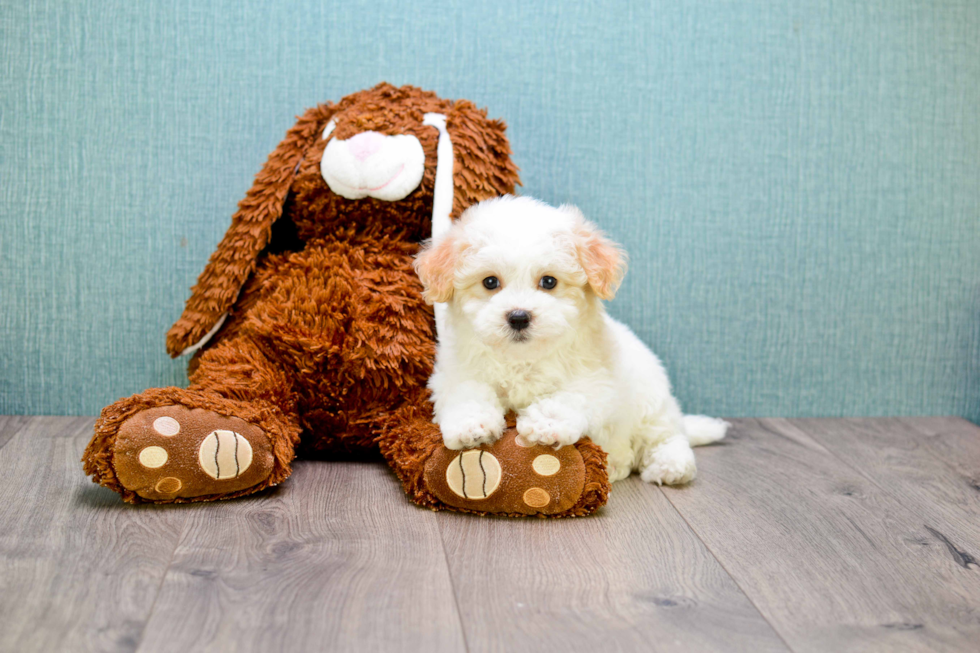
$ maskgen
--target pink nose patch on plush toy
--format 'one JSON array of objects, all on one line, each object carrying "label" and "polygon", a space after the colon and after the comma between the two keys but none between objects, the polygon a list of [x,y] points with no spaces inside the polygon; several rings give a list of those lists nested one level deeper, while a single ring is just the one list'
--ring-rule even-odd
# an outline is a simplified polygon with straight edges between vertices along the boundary
[{"label": "pink nose patch on plush toy", "polygon": [[[386,135],[372,131],[365,131],[344,140],[333,138],[325,148],[321,161],[321,174],[332,191],[345,198],[353,200],[370,197],[386,201],[396,201],[404,198],[419,186],[425,169],[425,155],[419,139],[410,134]],[[329,138],[333,130],[330,124],[324,133],[324,138]]]},{"label": "pink nose patch on plush toy", "polygon": [[358,161],[362,162],[369,157],[381,149],[384,142],[384,136],[374,131],[367,131],[356,135],[347,140],[347,146],[350,152]]}]

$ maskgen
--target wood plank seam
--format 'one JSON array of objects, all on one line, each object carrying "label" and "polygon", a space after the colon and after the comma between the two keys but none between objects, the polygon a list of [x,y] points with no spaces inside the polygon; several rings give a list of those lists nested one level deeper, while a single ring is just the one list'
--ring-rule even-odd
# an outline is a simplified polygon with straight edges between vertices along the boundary
[{"label": "wood plank seam", "polygon": [[[162,577],[176,547],[166,553],[166,538],[154,536],[154,529],[160,527],[161,513],[122,508],[114,494],[91,484],[78,467],[81,451],[91,433],[94,418],[29,417],[0,453],[0,464],[9,483],[0,486],[5,499],[0,519],[7,536],[0,552],[5,559],[3,583],[9,591],[0,613],[12,622],[0,628],[0,649],[59,650],[79,641],[99,650],[136,651],[160,587],[153,589],[152,575]],[[172,537],[180,529],[168,529]]]},{"label": "wood plank seam", "polygon": [[171,572],[176,555],[181,543],[184,539],[187,529],[188,520],[185,519],[182,525],[180,535],[176,540],[166,567],[164,572],[161,576],[149,610],[143,623],[134,649],[134,653],[138,652],[142,647],[147,628],[153,616],[157,603],[162,591],[164,584]]},{"label": "wood plank seam", "polygon": [[[827,446],[822,440],[819,434],[808,431],[789,420],[785,420],[787,424],[799,430],[818,444],[832,457],[859,475],[883,493],[895,500],[913,515],[921,519],[923,527],[938,541],[945,546],[954,562],[968,571],[971,565],[980,568],[974,556],[957,546],[943,533],[931,527],[926,522],[930,516],[922,514],[892,489],[881,485],[871,474],[867,473],[862,466],[853,464],[839,454],[834,447]],[[945,460],[936,454],[926,446],[919,450],[958,477],[959,472]],[[868,537],[853,521],[849,519],[856,530],[870,542]]]},{"label": "wood plank seam", "polygon": [[768,619],[752,597],[731,573],[722,560],[717,556],[708,543],[688,520],[685,515],[681,512],[671,499],[668,493],[664,492],[662,487],[656,488],[663,494],[667,501],[692,532],[702,543],[707,551],[717,562],[719,566],[731,580],[732,582],[746,598],[760,616],[770,627],[777,636],[781,640],[788,650],[795,651],[777,627]]},{"label": "wood plank seam", "polygon": [[1,449],[28,426],[33,418],[26,416],[0,416],[0,449]]},{"label": "wood plank seam", "polygon": [[366,513],[400,489],[385,466],[353,463],[319,464],[312,460],[297,464],[289,485],[263,496],[187,508],[189,516],[138,651],[142,652],[205,648],[220,650],[308,650],[329,642],[330,651],[392,650],[463,651],[464,639],[444,555],[440,558],[437,547],[443,546],[435,529],[436,515],[407,503],[391,502],[382,510]]},{"label": "wood plank seam", "polygon": [[[443,554],[443,558],[453,595],[455,611],[463,639],[464,646],[464,650],[469,653],[470,649],[466,625],[463,621],[457,589],[457,583],[450,563],[446,546],[444,529],[439,528],[439,539]],[[436,515],[440,517],[446,515]]]},{"label": "wood plank seam", "polygon": [[[932,473],[946,478],[945,467],[911,453],[915,443],[904,430],[904,445],[886,455],[884,444],[897,435],[885,422],[868,421],[867,441],[853,426],[841,420],[809,420],[805,429],[784,420],[739,420],[735,422],[730,443],[701,452],[702,482],[690,488],[662,489],[704,542],[712,542],[711,554],[723,561],[771,622],[780,624],[778,633],[799,651],[894,650],[976,650],[976,597],[980,596],[980,577],[951,562],[949,550],[924,529],[920,516],[935,506],[957,531],[953,541],[967,533],[978,533],[976,524],[963,516],[976,514],[975,495],[965,496],[965,486],[955,492],[951,510],[941,504],[947,490],[925,483],[926,492],[911,492]],[[895,491],[911,491],[901,501],[865,477],[870,473],[887,485],[898,471]],[[832,455],[807,432],[820,425],[821,440],[839,448],[840,455]],[[856,473],[840,456],[851,456],[854,464],[866,465],[866,473]],[[980,459],[980,448],[969,458],[972,466]],[[925,471],[914,475],[917,460]],[[786,431],[778,438],[772,431]]]},{"label": "wood plank seam", "polygon": [[635,476],[616,485],[615,500],[593,517],[553,522],[542,520],[481,520],[450,515],[440,522],[470,651],[533,650],[585,651],[604,650],[649,650],[664,653],[690,651],[791,651],[685,522],[658,490]]}]

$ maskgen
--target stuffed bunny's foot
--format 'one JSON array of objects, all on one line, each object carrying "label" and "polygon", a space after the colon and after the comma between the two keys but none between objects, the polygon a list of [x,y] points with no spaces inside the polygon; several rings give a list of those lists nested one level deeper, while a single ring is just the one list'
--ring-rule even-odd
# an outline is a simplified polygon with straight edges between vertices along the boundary
[{"label": "stuffed bunny's foot", "polygon": [[258,484],[268,478],[273,468],[272,444],[259,427],[234,417],[225,417],[203,409],[189,409],[183,406],[164,406],[136,413],[122,424],[116,437],[113,456],[116,473],[120,483],[143,498],[155,501],[192,498],[210,495],[234,493]]},{"label": "stuffed bunny's foot", "polygon": [[249,404],[191,390],[165,388],[148,391],[120,401],[106,408],[96,425],[95,434],[84,455],[85,468],[95,481],[120,493],[126,501],[163,503],[213,500],[248,494],[278,483],[289,475],[289,467],[298,433],[278,409]]},{"label": "stuffed bunny's foot", "polygon": [[604,503],[608,485],[603,465],[605,457],[598,448],[586,439],[576,445],[556,446],[535,445],[528,442],[511,426],[498,441],[461,451],[438,447],[426,463],[424,477],[429,490],[436,498],[447,506],[471,512],[512,515],[565,516],[588,514]]}]

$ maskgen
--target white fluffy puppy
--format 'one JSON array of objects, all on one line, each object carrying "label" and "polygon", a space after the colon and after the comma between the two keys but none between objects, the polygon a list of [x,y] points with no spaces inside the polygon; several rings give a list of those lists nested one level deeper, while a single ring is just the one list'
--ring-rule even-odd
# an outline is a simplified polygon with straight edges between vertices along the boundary
[{"label": "white fluffy puppy", "polygon": [[626,256],[573,206],[552,207],[530,198],[505,196],[470,207],[444,236],[420,252],[415,264],[429,302],[449,304],[438,312],[439,341],[434,372],[430,380],[435,416],[447,447],[460,450],[496,440],[505,428],[505,413],[516,410],[518,434],[531,443],[569,445],[587,435],[607,452],[610,481],[623,479],[636,469],[647,482],[678,484],[693,480],[697,470],[691,446],[722,439],[729,424],[706,416],[683,416],[660,361],[627,327],[608,316],[601,300],[611,300],[625,272]]}]

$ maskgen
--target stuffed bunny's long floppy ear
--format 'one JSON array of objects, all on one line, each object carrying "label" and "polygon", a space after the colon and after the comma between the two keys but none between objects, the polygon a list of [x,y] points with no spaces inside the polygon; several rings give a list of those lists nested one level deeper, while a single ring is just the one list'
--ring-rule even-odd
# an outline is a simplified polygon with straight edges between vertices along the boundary
[{"label": "stuffed bunny's long floppy ear", "polygon": [[231,224],[199,278],[181,316],[167,334],[167,350],[172,357],[190,353],[202,346],[220,327],[237,298],[241,288],[255,268],[258,257],[269,241],[273,223],[280,218],[295,174],[307,150],[319,135],[320,127],[333,113],[334,105],[328,104],[309,109],[287,133],[284,139],[271,154],[233,216]]}]

